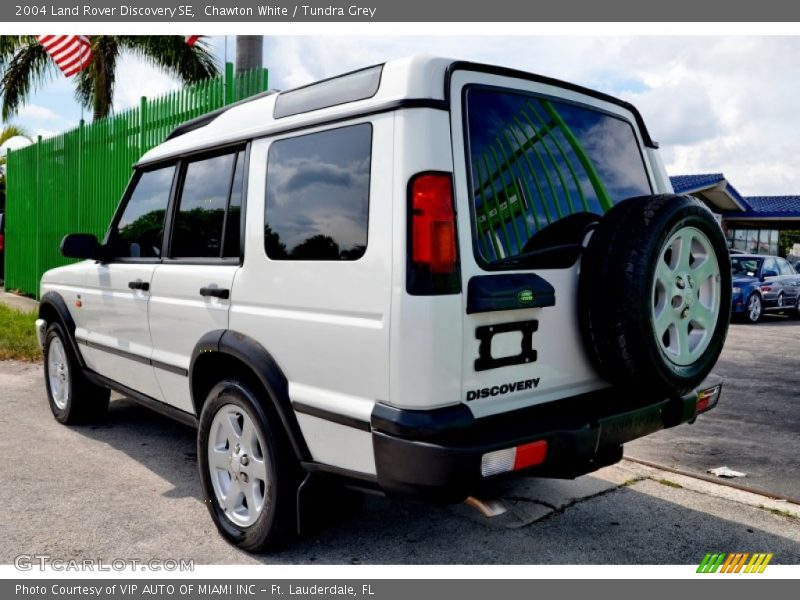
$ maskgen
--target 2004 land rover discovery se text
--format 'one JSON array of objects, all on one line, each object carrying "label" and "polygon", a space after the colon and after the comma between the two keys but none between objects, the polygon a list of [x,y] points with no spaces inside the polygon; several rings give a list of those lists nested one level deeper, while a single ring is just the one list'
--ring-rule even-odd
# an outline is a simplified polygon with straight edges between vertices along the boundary
[{"label": "2004 land rover discovery se text", "polygon": [[185,123],[141,158],[102,243],[90,234],[70,234],[61,242],[64,256],[88,259],[43,275],[38,333],[44,350],[46,387],[55,418],[68,425],[102,417],[111,389],[198,428],[198,465],[208,508],[222,535],[249,551],[274,548],[293,539],[303,518],[304,495],[314,482],[331,481],[399,497],[459,502],[495,479],[511,474],[572,478],[621,460],[623,442],[692,420],[716,404],[721,386],[701,386],[719,356],[726,335],[731,302],[731,271],[724,236],[710,212],[692,198],[675,195],[643,121],[635,107],[599,92],[525,72],[439,58],[415,57],[371,67],[290,91],[261,95]]}]

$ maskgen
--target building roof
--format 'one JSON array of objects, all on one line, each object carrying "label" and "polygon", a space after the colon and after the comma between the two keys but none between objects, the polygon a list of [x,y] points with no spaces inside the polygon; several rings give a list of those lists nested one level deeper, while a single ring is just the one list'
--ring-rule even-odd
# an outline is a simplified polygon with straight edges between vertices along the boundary
[{"label": "building roof", "polygon": [[[751,196],[743,197],[726,179],[722,173],[680,175],[669,177],[676,193],[697,194],[721,210],[725,219],[739,220],[782,219],[795,221],[800,220],[800,196]],[[727,196],[735,199],[740,206],[740,210],[727,210],[714,201],[715,195],[722,191]]]},{"label": "building roof", "polygon": [[747,201],[725,177],[723,173],[708,173],[702,174],[680,175],[669,177],[675,193],[690,194],[698,193],[721,211],[744,212],[748,211],[752,208]]}]

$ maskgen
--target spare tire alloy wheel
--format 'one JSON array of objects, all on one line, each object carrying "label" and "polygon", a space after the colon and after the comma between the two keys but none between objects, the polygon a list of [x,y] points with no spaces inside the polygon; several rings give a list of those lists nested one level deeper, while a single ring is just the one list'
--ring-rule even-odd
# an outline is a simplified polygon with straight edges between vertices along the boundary
[{"label": "spare tire alloy wheel", "polygon": [[578,319],[587,354],[602,378],[620,387],[636,388],[636,396],[646,402],[648,398],[687,393],[703,381],[717,361],[726,337],[730,315],[732,287],[730,261],[724,236],[710,211],[692,197],[665,194],[627,199],[616,204],[600,220],[581,258],[578,306]]},{"label": "spare tire alloy wheel", "polygon": [[669,238],[660,251],[653,281],[652,306],[653,327],[661,350],[668,359],[677,365],[684,366],[694,363],[707,349],[711,341],[720,314],[720,266],[708,236],[695,227],[682,227]]}]

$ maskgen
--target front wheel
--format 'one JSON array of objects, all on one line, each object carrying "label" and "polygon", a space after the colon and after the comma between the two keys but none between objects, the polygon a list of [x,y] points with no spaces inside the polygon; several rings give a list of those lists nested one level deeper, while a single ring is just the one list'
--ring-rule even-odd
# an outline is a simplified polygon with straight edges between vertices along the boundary
[{"label": "front wheel", "polygon": [[761,298],[759,294],[753,293],[748,299],[746,307],[745,316],[748,323],[755,324],[760,320],[763,313],[763,306]]},{"label": "front wheel", "polygon": [[250,551],[271,550],[284,545],[293,539],[297,530],[296,520],[297,462],[279,422],[271,418],[260,401],[255,387],[237,380],[226,380],[217,384],[210,392],[201,413],[198,434],[198,464],[208,509],[220,533],[233,544]]},{"label": "front wheel", "polygon": [[97,421],[106,413],[110,397],[110,390],[93,384],[87,380],[70,345],[64,328],[58,323],[52,323],[47,329],[44,346],[44,370],[47,394],[50,407],[55,419],[64,424],[77,424]]}]

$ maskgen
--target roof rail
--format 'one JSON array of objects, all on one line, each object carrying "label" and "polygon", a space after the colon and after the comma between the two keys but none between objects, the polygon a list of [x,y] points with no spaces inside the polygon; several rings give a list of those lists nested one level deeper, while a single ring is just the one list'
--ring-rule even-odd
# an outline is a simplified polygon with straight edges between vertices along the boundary
[{"label": "roof rail", "polygon": [[275,94],[279,93],[279,90],[272,89],[248,97],[238,101],[184,122],[173,129],[166,137],[164,141],[170,140],[205,126],[211,123],[218,117],[232,108]]}]

